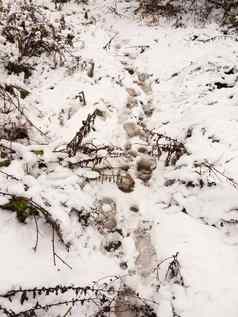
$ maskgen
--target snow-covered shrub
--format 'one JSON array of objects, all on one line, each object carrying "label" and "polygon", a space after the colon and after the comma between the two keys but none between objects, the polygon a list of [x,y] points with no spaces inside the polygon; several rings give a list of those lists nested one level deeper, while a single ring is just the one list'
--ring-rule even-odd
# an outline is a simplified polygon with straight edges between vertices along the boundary
[{"label": "snow-covered shrub", "polygon": [[[65,22],[63,16],[57,24],[47,20],[42,8],[34,4],[30,1],[25,1],[23,2],[15,3],[9,2],[3,9],[0,14],[1,20],[0,32],[1,34],[1,42],[9,49],[11,58],[10,57],[11,66],[7,63],[6,68],[10,69],[16,73],[19,73],[19,67],[23,67],[29,60],[29,58],[38,57],[44,53],[48,56],[52,56],[55,65],[64,63],[65,55],[65,50],[72,45],[73,35],[65,31]],[[24,70],[26,76],[30,76]]]},{"label": "snow-covered shrub", "polygon": [[215,20],[215,21],[223,24],[227,24],[234,27],[238,27],[238,1],[236,0],[212,1],[214,0],[189,0],[185,1],[179,0],[139,0],[139,7],[137,11],[148,15],[152,14],[155,15],[155,14],[159,17],[175,17],[180,19],[180,20],[186,16],[193,16],[195,21],[205,22],[209,20]]}]

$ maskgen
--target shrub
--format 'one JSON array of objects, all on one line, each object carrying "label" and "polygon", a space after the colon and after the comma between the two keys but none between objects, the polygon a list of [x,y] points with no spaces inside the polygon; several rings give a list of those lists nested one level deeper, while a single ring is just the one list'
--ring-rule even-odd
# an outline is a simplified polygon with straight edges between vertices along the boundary
[{"label": "shrub", "polygon": [[205,22],[211,17],[214,11],[218,11],[220,13],[214,15],[213,19],[215,18],[216,22],[228,25],[232,27],[238,27],[238,0],[189,0],[185,1],[179,0],[139,0],[139,6],[136,12],[140,12],[144,15],[156,15],[159,17],[175,17],[181,19],[187,15],[194,16],[196,21]]},{"label": "shrub", "polygon": [[[11,4],[7,6],[1,11],[0,15],[2,23],[0,30],[2,36],[5,41],[5,45],[11,45],[12,49],[17,51],[17,60],[14,68],[17,73],[22,71],[25,73],[25,77],[29,77],[30,73],[29,71],[25,72],[24,67],[26,59],[29,60],[29,58],[42,55],[43,53],[53,57],[55,65],[63,63],[65,58],[64,54],[68,47],[72,46],[73,34],[65,34],[64,30],[65,28],[65,22],[63,18],[59,22],[58,24],[54,24],[48,21],[45,16],[40,7],[34,4],[30,1],[24,1],[23,3],[17,4],[14,8]],[[9,64],[5,67],[13,69]],[[14,51],[13,56],[16,55]]]}]

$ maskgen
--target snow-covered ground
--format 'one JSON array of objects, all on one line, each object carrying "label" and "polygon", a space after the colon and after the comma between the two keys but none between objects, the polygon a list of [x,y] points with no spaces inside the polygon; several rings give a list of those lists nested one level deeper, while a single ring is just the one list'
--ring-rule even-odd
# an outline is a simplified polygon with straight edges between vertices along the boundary
[{"label": "snow-covered ground", "polygon": [[[35,126],[47,134],[42,136],[35,128],[31,126],[29,142],[9,142],[2,139],[0,143],[16,151],[9,167],[1,167],[1,171],[14,176],[18,181],[0,173],[0,191],[26,197],[46,208],[61,225],[65,239],[71,246],[68,253],[55,236],[55,251],[67,264],[57,258],[54,266],[52,251],[52,227],[42,219],[38,219],[39,233],[37,250],[33,250],[36,239],[36,225],[33,217],[29,217],[26,224],[19,223],[15,213],[1,208],[0,225],[0,248],[1,252],[0,293],[19,288],[47,287],[63,284],[86,285],[107,276],[122,275],[125,283],[131,286],[145,298],[149,298],[157,303],[154,307],[157,316],[166,317],[238,317],[237,297],[238,287],[238,197],[236,188],[238,156],[238,94],[238,43],[235,36],[223,36],[216,24],[200,28],[192,26],[175,29],[168,24],[151,26],[132,13],[137,3],[120,1],[118,5],[118,15],[110,9],[113,1],[90,0],[88,5],[78,5],[71,2],[64,4],[62,11],[54,11],[54,4],[44,0],[37,0],[39,4],[48,6],[47,17],[55,22],[64,13],[66,24],[70,25],[75,36],[75,43],[71,53],[88,62],[93,61],[95,65],[93,78],[87,75],[87,70],[79,68],[69,72],[69,60],[62,66],[52,70],[42,59],[29,79],[7,74],[1,65],[1,82],[15,82],[32,92],[22,102],[25,112]],[[71,159],[62,151],[80,129],[88,114],[92,114],[97,107],[104,114],[95,119],[95,130],[87,136],[86,141],[95,145],[113,145],[129,151],[129,157],[106,158],[102,164],[113,167],[111,174],[126,167],[136,183],[133,190],[125,194],[115,183],[100,179],[83,184],[85,177],[92,178],[100,174],[90,168],[68,168],[68,161],[77,162],[87,157],[79,153]],[[174,165],[164,166],[165,155],[158,160],[154,157],[152,176],[146,183],[142,181],[136,169],[141,158],[151,161],[144,152],[147,146],[144,133],[138,122],[142,122],[148,129],[153,130],[182,142],[187,151]],[[109,214],[116,225],[92,224],[85,228],[79,223],[74,210],[92,210],[96,205]],[[78,304],[69,311],[74,316],[92,316],[98,308],[93,305],[86,311]],[[169,265],[178,251],[179,271],[174,278],[168,278]],[[57,312],[39,312],[39,316],[66,316],[67,307],[59,307]],[[104,247],[109,241],[120,241],[121,245],[116,251],[107,252]],[[0,297],[0,304],[17,311],[25,310],[4,299]],[[82,104],[77,96],[83,90],[87,105]],[[1,196],[0,205],[8,203],[8,197]],[[123,313],[115,313],[117,317],[136,316]],[[89,16],[85,20],[85,9]]]}]

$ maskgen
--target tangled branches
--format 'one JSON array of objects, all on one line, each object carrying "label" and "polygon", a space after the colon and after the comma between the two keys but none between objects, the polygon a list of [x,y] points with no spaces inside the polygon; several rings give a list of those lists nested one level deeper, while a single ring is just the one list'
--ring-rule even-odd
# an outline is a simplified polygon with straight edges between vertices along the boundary
[{"label": "tangled branches", "polygon": [[118,187],[124,186],[122,185],[128,183],[133,185],[130,186],[134,187],[134,182],[129,174],[125,172],[124,174],[119,170],[115,168],[110,168],[115,171],[115,173],[113,172],[110,173],[106,172],[106,173],[99,170],[95,170],[99,173],[94,177],[87,177],[85,178],[83,183],[82,186],[83,188],[87,183],[91,183],[94,182],[103,184],[106,183],[113,183],[118,185]]},{"label": "tangled branches", "polygon": [[27,138],[28,136],[27,125],[32,127],[38,131],[41,135],[45,135],[44,131],[43,133],[37,126],[36,127],[26,114],[20,102],[20,98],[23,99],[31,93],[29,91],[17,85],[12,84],[0,83],[0,113],[6,116],[12,113],[14,116],[17,112],[24,118],[25,122],[24,124],[21,123],[18,116],[17,116],[12,120],[7,117],[4,124],[1,128],[0,137],[9,140],[14,141],[17,139]]},{"label": "tangled branches", "polygon": [[18,51],[18,63],[21,63],[23,59],[35,56],[39,56],[44,53],[53,56],[55,67],[59,61],[60,65],[64,60],[64,52],[67,46],[72,46],[72,41],[73,37],[71,34],[63,35],[62,31],[63,25],[55,26],[46,19],[40,8],[30,2],[23,1],[25,2],[19,6],[15,12],[6,12],[4,13],[1,33],[8,43],[14,44]]},{"label": "tangled branches", "polygon": [[20,103],[18,95],[15,91],[15,90],[17,87],[12,85],[8,85],[6,84],[0,83],[0,112],[3,114],[8,114],[14,110],[15,109],[20,109]]},{"label": "tangled branches", "polygon": [[94,168],[98,165],[101,164],[104,158],[105,157],[101,157],[95,156],[96,157],[81,160],[75,163],[73,163],[69,162],[69,166],[71,169],[77,167],[83,168],[88,167]]},{"label": "tangled branches", "polygon": [[[12,290],[0,295],[0,299],[12,303],[18,303],[22,306],[27,303],[27,308],[17,312],[6,308],[0,305],[0,310],[5,315],[9,317],[27,317],[32,316],[36,317],[38,311],[42,311],[47,312],[55,307],[70,306],[80,305],[82,307],[87,304],[96,309],[96,317],[103,317],[107,313],[120,311],[128,311],[138,313],[137,317],[144,313],[149,317],[156,317],[156,314],[152,306],[148,304],[148,300],[144,299],[137,293],[123,282],[121,277],[113,276],[113,277],[104,279],[83,287],[77,286],[72,286],[57,285],[54,287],[48,287],[25,289],[21,288]],[[41,304],[41,303],[48,295],[55,299],[53,303]],[[150,301],[150,303],[157,304],[157,303]],[[55,301],[58,296],[59,300]]]},{"label": "tangled branches", "polygon": [[94,169],[99,166],[102,162],[109,158],[121,158],[121,157],[125,158],[129,157],[128,153],[121,148],[116,146],[106,145],[102,145],[96,146],[90,143],[91,144],[82,144],[82,145],[78,147],[78,152],[88,155],[89,157],[73,163],[69,161],[69,167],[73,169],[78,167],[83,168],[87,167]]},{"label": "tangled branches", "polygon": [[20,121],[18,115],[15,113],[19,113],[24,115],[22,110],[20,106],[20,97],[24,98],[30,93],[26,90],[18,86],[9,84],[0,83],[0,112],[1,116],[0,131],[0,138],[3,138],[12,141],[19,139],[28,138],[27,124]]},{"label": "tangled branches", "polygon": [[94,130],[94,125],[96,117],[101,115],[101,111],[97,109],[91,114],[88,114],[86,120],[82,121],[82,126],[71,141],[67,144],[66,150],[69,156],[70,157],[75,156],[78,151],[80,151],[81,148],[82,150],[82,142],[85,137],[93,130]]},{"label": "tangled branches", "polygon": [[169,260],[171,259],[173,260],[169,262],[165,276],[165,280],[168,281],[172,281],[181,285],[184,286],[184,281],[183,277],[181,273],[181,267],[180,263],[178,259],[179,252],[176,253],[176,254],[166,258],[157,265],[154,271],[156,272],[157,280],[160,281],[159,274],[159,270],[162,265],[163,264]]},{"label": "tangled branches", "polygon": [[159,160],[162,154],[166,152],[165,165],[165,166],[174,165],[175,165],[178,160],[185,154],[189,154],[188,153],[183,143],[177,140],[159,133],[152,130],[146,129],[148,128],[143,127],[148,144],[151,145],[151,151],[148,153],[152,156],[155,157]]},{"label": "tangled branches", "polygon": [[196,162],[194,163],[194,167],[198,170],[196,171],[201,177],[202,173],[202,169],[204,168],[208,171],[209,175],[211,175],[217,179],[220,177],[224,179],[235,188],[237,189],[238,185],[238,182],[233,179],[233,178],[226,175],[226,174],[215,167],[214,164],[207,162],[209,161],[205,161],[200,163]]}]

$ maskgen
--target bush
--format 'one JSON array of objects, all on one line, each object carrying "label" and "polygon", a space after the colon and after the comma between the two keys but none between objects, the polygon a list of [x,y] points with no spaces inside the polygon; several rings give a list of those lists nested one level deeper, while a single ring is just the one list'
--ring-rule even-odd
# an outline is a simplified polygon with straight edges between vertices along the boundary
[{"label": "bush", "polygon": [[[189,0],[185,1],[179,0],[139,0],[139,6],[136,12],[140,12],[144,15],[155,15],[155,14],[159,17],[175,17],[181,19],[186,15],[193,16],[196,21],[205,22],[208,20],[214,19],[221,24],[226,25],[233,27],[238,27],[238,0]],[[214,12],[218,12],[218,14],[213,14]]]},{"label": "bush", "polygon": [[[17,55],[17,59],[16,64],[23,65],[26,59],[29,60],[29,58],[42,55],[44,53],[49,56],[53,56],[53,58],[55,65],[64,63],[64,54],[68,47],[73,45],[72,41],[74,36],[71,34],[65,34],[65,22],[63,16],[58,24],[51,23],[47,20],[40,7],[33,5],[31,1],[25,1],[14,7],[11,5],[5,6],[0,13],[0,17],[2,22],[0,30],[2,38],[5,40],[5,45],[9,45],[13,49],[12,56]],[[24,75],[29,76],[29,73]]]}]

